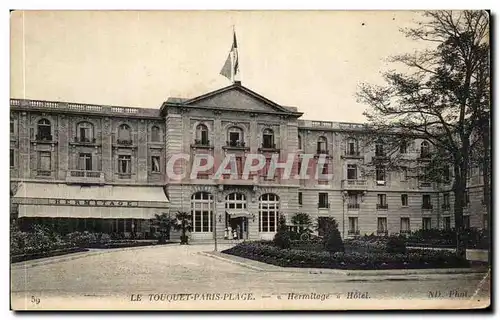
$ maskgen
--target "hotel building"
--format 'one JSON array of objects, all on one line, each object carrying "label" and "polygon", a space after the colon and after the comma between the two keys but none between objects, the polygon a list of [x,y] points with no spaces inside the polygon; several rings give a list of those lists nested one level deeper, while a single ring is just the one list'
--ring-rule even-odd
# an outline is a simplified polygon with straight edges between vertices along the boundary
[{"label": "hotel building", "polygon": [[[134,108],[36,100],[11,99],[10,150],[11,214],[25,223],[49,223],[63,233],[75,230],[88,230],[146,238],[152,236],[150,218],[165,211],[173,216],[178,211],[193,212],[193,240],[223,239],[229,226],[237,231],[240,239],[271,239],[276,231],[279,213],[284,214],[289,222],[295,213],[308,213],[314,221],[327,217],[335,217],[343,237],[359,234],[392,234],[427,228],[450,228],[454,226],[452,185],[421,181],[404,170],[390,171],[382,167],[386,156],[383,144],[365,145],[359,142],[365,127],[361,124],[324,121],[302,120],[298,108],[280,105],[237,83],[191,99],[169,98],[157,109]],[[309,162],[313,169],[320,156],[326,156],[327,161],[321,171],[333,175],[333,179],[284,179],[278,174],[270,178],[266,176],[272,155],[285,162],[289,154],[294,154],[296,160],[292,172],[297,173],[301,164],[301,154],[314,155]],[[483,228],[487,219],[482,199],[482,175],[476,167],[469,175],[467,200],[464,204],[465,227]],[[197,154],[210,154],[215,160],[215,169],[229,153],[235,156],[238,167],[238,179],[214,179],[213,170],[190,177],[191,162]],[[416,165],[426,162],[432,151],[428,142],[416,139],[400,150],[403,159]],[[248,179],[242,179],[240,169],[247,154],[262,154],[266,159],[266,166]],[[187,173],[182,180],[171,179],[167,173],[167,161],[178,154],[188,154],[192,160],[175,162],[175,170]],[[374,170],[367,170],[367,164],[376,159],[382,164]]]}]

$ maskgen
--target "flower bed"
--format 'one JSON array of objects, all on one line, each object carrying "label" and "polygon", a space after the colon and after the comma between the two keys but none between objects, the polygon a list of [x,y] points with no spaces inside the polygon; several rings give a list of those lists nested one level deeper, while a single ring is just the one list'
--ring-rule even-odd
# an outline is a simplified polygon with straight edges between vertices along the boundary
[{"label": "flower bed", "polygon": [[454,252],[429,250],[408,250],[405,254],[400,253],[398,254],[381,252],[340,252],[333,254],[324,251],[320,252],[309,251],[290,249],[281,249],[271,245],[254,242],[244,242],[222,252],[279,266],[286,267],[297,267],[320,268],[343,269],[373,270],[376,269],[408,269],[431,268],[454,268],[469,267],[470,265],[466,259],[456,257]]},{"label": "flower bed", "polygon": [[144,241],[124,240],[113,240],[107,243],[96,243],[90,244],[86,247],[91,248],[102,249],[123,248],[132,247],[145,246],[158,245],[158,241]]},{"label": "flower bed", "polygon": [[72,253],[89,251],[88,250],[88,249],[76,247],[72,247],[74,248],[69,248],[53,250],[50,251],[38,252],[23,254],[12,255],[11,258],[11,263],[21,262],[24,261],[43,258],[63,255]]}]

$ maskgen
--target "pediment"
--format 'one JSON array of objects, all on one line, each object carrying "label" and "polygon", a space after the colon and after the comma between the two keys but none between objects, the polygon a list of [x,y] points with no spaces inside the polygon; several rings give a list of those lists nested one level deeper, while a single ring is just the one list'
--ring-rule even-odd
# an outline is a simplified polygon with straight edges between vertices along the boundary
[{"label": "pediment", "polygon": [[186,105],[195,106],[219,108],[244,110],[247,111],[266,112],[273,113],[290,113],[291,111],[269,100],[246,88],[239,85],[233,85],[189,100],[185,102]]}]

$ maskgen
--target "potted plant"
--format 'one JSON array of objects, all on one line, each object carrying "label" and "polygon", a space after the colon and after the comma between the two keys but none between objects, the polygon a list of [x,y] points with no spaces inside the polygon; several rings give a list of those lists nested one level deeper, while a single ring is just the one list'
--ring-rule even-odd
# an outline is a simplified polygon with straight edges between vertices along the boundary
[{"label": "potted plant", "polygon": [[173,224],[174,229],[178,231],[180,230],[181,231],[181,235],[180,237],[181,241],[181,245],[184,244],[188,244],[188,237],[186,233],[192,231],[192,214],[189,212],[185,212],[179,211],[176,213],[176,217],[174,221],[174,226]]},{"label": "potted plant", "polygon": [[167,239],[169,239],[170,235],[170,231],[173,224],[174,223],[170,217],[170,216],[171,215],[164,212],[160,214],[155,214],[155,216],[152,220],[152,225],[156,227],[159,235],[158,239],[158,243],[161,244],[165,244]]}]

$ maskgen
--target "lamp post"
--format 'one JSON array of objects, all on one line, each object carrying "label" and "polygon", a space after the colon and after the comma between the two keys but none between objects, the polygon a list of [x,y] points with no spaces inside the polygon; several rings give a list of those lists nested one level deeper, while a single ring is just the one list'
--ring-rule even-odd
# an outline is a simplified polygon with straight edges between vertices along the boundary
[{"label": "lamp post", "polygon": [[214,250],[215,252],[218,251],[217,248],[217,239],[216,224],[217,226],[216,218],[215,201],[213,201],[213,223],[214,245]]}]

